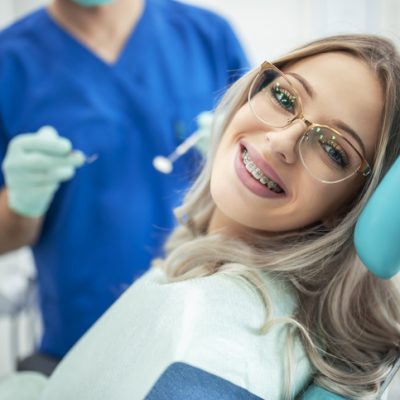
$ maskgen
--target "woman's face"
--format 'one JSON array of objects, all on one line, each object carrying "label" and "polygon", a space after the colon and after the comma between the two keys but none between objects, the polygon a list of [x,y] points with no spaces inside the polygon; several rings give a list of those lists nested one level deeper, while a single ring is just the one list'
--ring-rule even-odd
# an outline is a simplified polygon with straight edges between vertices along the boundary
[{"label": "woman's face", "polygon": [[[352,199],[360,189],[365,178],[357,174],[342,182],[331,184],[322,183],[310,175],[301,162],[298,151],[298,144],[305,131],[305,123],[299,119],[284,129],[269,128],[256,119],[247,102],[237,112],[227,128],[218,147],[211,178],[211,194],[216,206],[209,228],[209,232],[222,230],[228,233],[239,234],[248,230],[259,230],[272,233],[293,230],[319,222],[328,224],[334,217],[337,211]],[[367,65],[352,55],[339,52],[332,52],[309,57],[287,66],[283,70],[301,98],[305,118],[315,123],[327,125],[342,131],[344,125],[350,127],[359,137],[365,149],[364,155],[370,163],[373,158],[374,150],[378,140],[383,103],[383,93],[377,78]],[[272,190],[253,176],[244,166],[249,161],[253,162],[269,180],[279,184]]]}]

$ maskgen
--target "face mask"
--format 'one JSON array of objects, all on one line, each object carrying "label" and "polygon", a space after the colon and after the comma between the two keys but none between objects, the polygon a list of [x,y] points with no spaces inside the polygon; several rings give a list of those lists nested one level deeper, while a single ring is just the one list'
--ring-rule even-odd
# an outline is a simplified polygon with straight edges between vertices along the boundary
[{"label": "face mask", "polygon": [[111,3],[115,0],[71,0],[74,2],[82,6],[87,7],[92,7],[107,4]]}]

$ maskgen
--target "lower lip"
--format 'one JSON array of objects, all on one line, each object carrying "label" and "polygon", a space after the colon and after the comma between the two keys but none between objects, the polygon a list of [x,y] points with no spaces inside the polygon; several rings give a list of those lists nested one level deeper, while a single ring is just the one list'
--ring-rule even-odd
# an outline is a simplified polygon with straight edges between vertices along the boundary
[{"label": "lower lip", "polygon": [[278,193],[274,192],[253,177],[244,165],[242,156],[243,148],[239,145],[239,149],[235,158],[235,170],[240,180],[246,188],[250,190],[254,194],[260,197],[266,198],[270,198],[275,199],[285,197],[285,193]]}]

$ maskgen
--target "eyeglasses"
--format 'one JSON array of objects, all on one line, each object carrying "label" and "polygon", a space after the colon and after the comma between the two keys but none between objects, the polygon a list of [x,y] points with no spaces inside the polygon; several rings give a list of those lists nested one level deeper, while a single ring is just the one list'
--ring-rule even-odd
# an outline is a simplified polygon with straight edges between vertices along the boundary
[{"label": "eyeglasses", "polygon": [[341,182],[359,173],[367,177],[371,172],[371,168],[363,155],[355,147],[351,141],[350,135],[328,126],[313,123],[305,119],[300,96],[288,79],[281,71],[269,62],[263,62],[259,72],[252,82],[248,94],[248,99],[250,108],[257,119],[270,128],[285,128],[298,119],[304,121],[307,127],[306,131],[298,143],[299,156],[303,165],[310,175],[321,182],[329,184]]}]

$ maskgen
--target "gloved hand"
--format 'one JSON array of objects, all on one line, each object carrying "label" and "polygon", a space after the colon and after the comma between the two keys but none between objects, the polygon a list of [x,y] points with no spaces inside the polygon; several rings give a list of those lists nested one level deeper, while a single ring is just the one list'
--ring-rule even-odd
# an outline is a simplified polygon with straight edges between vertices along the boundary
[{"label": "gloved hand", "polygon": [[53,197],[61,182],[71,179],[74,175],[76,168],[84,163],[85,157],[81,151],[72,151],[71,142],[67,139],[59,136],[53,127],[44,126],[35,134],[21,134],[11,140],[2,166],[8,194],[8,206],[18,214],[29,217],[41,217],[47,210]]},{"label": "gloved hand", "polygon": [[209,111],[201,112],[197,117],[198,128],[196,132],[200,134],[201,136],[197,142],[195,146],[200,152],[204,157],[207,154],[209,146],[211,131],[212,124],[214,116],[213,112]]}]

